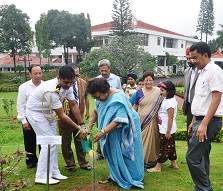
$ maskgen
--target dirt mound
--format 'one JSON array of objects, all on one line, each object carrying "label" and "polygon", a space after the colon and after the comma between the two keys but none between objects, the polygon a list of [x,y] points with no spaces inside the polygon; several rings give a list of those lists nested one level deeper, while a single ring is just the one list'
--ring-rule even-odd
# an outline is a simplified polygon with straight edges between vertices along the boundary
[{"label": "dirt mound", "polygon": [[107,190],[112,191],[117,191],[119,190],[115,187],[110,185],[104,184],[98,184],[92,185],[94,184],[89,184],[87,185],[83,188],[74,188],[69,191],[103,191]]}]

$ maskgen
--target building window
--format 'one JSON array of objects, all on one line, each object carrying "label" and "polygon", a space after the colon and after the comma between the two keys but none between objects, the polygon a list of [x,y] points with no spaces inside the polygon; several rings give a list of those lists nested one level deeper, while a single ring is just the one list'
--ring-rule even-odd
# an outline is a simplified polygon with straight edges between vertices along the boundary
[{"label": "building window", "polygon": [[105,36],[107,37],[104,37],[105,43],[106,44],[110,43],[109,42],[109,37]]},{"label": "building window", "polygon": [[97,47],[101,47],[103,44],[103,36],[98,36],[100,37],[94,37],[94,38],[96,41],[94,46]]},{"label": "building window", "polygon": [[184,48],[184,46],[182,42],[181,44],[181,48]]},{"label": "building window", "polygon": [[164,66],[165,56],[158,56],[158,66]]},{"label": "building window", "polygon": [[107,36],[95,36],[97,37],[93,37],[96,41],[96,42],[94,46],[95,47],[100,47],[104,44],[109,44],[109,37]]},{"label": "building window", "polygon": [[173,39],[171,39],[167,38],[167,40],[166,47],[169,48],[173,48]]},{"label": "building window", "polygon": [[161,43],[161,38],[159,37],[157,37],[157,45],[160,45]]},{"label": "building window", "polygon": [[138,33],[138,34],[140,37],[140,41],[139,45],[142,46],[148,46],[148,36],[150,35],[146,34]]}]

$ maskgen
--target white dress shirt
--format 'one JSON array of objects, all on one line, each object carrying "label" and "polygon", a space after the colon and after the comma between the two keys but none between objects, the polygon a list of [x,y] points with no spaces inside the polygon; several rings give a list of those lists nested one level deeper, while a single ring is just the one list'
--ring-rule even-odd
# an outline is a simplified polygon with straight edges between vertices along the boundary
[{"label": "white dress shirt", "polygon": [[[37,87],[33,84],[32,80],[30,80],[20,85],[18,90],[17,105],[17,113],[18,111],[17,119],[21,121],[23,125],[24,124],[27,123],[25,112],[26,110],[26,104],[28,99],[31,94],[36,88]],[[43,83],[43,81],[40,82]]]},{"label": "white dress shirt", "polygon": [[[196,116],[204,116],[206,115],[212,100],[212,92],[214,91],[223,92],[223,70],[217,65],[212,61],[211,60],[200,72],[200,74],[197,80],[195,88],[195,93],[192,104],[191,109],[193,115]],[[223,95],[222,93],[221,100],[221,101],[218,107],[214,116],[218,117],[223,116]]]}]

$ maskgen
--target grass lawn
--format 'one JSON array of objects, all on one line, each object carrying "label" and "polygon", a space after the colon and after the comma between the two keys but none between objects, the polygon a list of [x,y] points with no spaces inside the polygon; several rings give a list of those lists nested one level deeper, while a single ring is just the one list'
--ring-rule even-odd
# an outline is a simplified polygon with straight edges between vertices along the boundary
[{"label": "grass lawn", "polygon": [[[145,173],[144,181],[145,191],[188,191],[193,190],[193,184],[187,165],[179,163],[185,160],[185,154],[187,149],[187,145],[186,141],[176,141],[176,148],[178,157],[177,161],[180,168],[176,169],[165,168],[169,163],[163,164],[163,168],[161,173]],[[75,187],[79,190],[89,184],[98,184],[98,181],[104,179],[109,173],[105,160],[96,161],[94,165],[94,171],[91,172],[80,169],[78,165],[76,173],[69,173],[64,168],[65,163],[61,153],[61,148],[58,146],[59,167],[62,174],[70,177],[66,180],[62,180],[59,185],[50,186],[50,190],[67,191]],[[15,150],[17,148],[24,150],[21,124],[14,118],[7,118],[1,106],[0,113],[1,120],[0,123],[1,126],[0,131],[0,147],[2,147],[2,151],[3,156],[7,154],[12,154]],[[223,143],[212,143],[211,162],[211,174],[210,176],[214,191],[223,191],[223,178],[222,174],[223,170],[222,160],[223,156]],[[22,190],[30,191],[39,191],[46,190],[46,185],[35,185],[34,183],[36,168],[32,169],[26,169],[25,161],[23,158],[18,165],[17,175],[13,173],[5,180],[10,181],[15,181],[19,179],[24,179],[29,181],[29,185]],[[177,126],[180,128],[185,128],[185,116],[182,115],[181,111],[178,111],[177,120]],[[17,93],[0,93],[0,98],[6,97],[15,99],[16,102]],[[94,101],[89,95],[91,107],[91,113],[95,106]],[[114,183],[109,183],[109,185],[118,190],[125,190],[122,189]],[[13,115],[16,116],[16,110],[14,110]],[[130,189],[134,191],[138,189]],[[94,145],[95,149],[96,145]]]}]

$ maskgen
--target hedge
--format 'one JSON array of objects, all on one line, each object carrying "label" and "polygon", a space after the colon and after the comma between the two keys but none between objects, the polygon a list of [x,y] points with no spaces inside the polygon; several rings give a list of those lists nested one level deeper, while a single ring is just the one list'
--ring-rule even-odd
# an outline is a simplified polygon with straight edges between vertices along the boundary
[{"label": "hedge", "polygon": [[18,92],[18,87],[20,86],[0,86],[0,92]]},{"label": "hedge", "polygon": [[[176,133],[176,140],[187,140],[186,136],[187,132],[186,129],[184,130],[177,130]],[[217,135],[213,141],[214,142],[222,142],[223,140],[223,127],[221,130]]]}]

